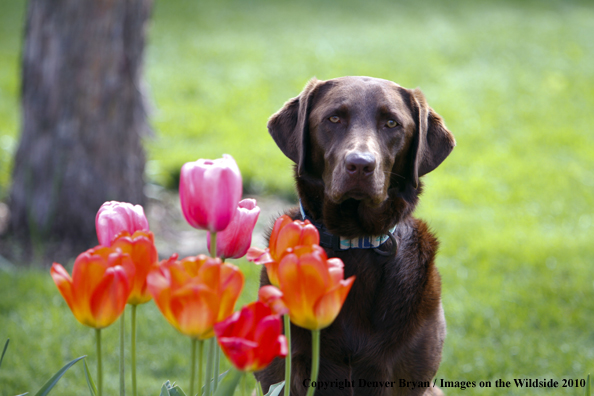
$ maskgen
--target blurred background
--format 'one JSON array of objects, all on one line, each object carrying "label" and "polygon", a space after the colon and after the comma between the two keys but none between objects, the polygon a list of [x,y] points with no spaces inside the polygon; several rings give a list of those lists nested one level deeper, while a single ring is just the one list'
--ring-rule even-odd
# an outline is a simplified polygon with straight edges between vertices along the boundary
[{"label": "blurred background", "polygon": [[[515,378],[579,379],[594,371],[594,81],[594,5],[588,1],[313,1],[295,2],[256,0],[131,2],[139,8],[103,15],[99,29],[111,42],[76,34],[76,27],[93,23],[92,14],[65,13],[71,20],[54,48],[47,36],[60,24],[58,8],[73,1],[56,2],[26,28],[27,1],[0,1],[0,342],[12,338],[0,372],[0,396],[34,392],[66,362],[86,353],[93,366],[94,350],[92,332],[75,321],[48,274],[52,259],[72,264],[71,251],[97,242],[74,239],[93,228],[94,213],[104,199],[94,193],[77,193],[74,185],[63,191],[57,188],[79,178],[84,186],[102,179],[111,197],[121,196],[145,205],[161,256],[205,251],[204,235],[192,231],[183,220],[175,192],[182,163],[231,153],[242,171],[245,195],[256,196],[263,210],[259,231],[281,210],[295,203],[291,166],[266,132],[267,118],[298,93],[312,76],[325,79],[346,75],[365,75],[392,80],[407,88],[419,87],[456,137],[457,146],[450,157],[424,179],[426,187],[416,215],[428,222],[442,242],[437,260],[443,283],[442,298],[449,328],[438,378],[454,381],[511,381]],[[187,388],[188,344],[161,317],[152,302],[139,309],[139,391],[154,394],[167,378]],[[584,394],[583,389],[499,389],[465,389],[465,395]],[[74,367],[60,382],[55,394],[80,395],[87,390],[81,367]],[[256,298],[258,268],[242,260],[237,261],[248,279],[240,304]],[[106,392],[115,394],[117,387],[117,354],[107,355]],[[89,209],[75,213],[80,222],[56,215],[62,206],[78,208],[88,203]],[[95,85],[97,102],[85,102],[89,75],[101,77]],[[87,103],[95,116],[73,124],[72,109],[84,110]],[[53,70],[61,79],[44,94],[43,74]],[[104,351],[116,350],[117,329],[107,329]],[[98,70],[112,58],[122,67],[102,76]],[[55,67],[66,58],[73,69]],[[46,114],[41,121],[32,121],[36,112]],[[121,147],[125,159],[112,160]],[[87,62],[77,56],[88,52]]]}]

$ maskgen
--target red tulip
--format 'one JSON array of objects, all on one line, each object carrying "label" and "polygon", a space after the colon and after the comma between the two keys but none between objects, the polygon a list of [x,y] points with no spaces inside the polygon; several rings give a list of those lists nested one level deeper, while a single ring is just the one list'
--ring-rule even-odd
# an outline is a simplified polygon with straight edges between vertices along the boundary
[{"label": "red tulip", "polygon": [[126,231],[132,234],[137,231],[141,230],[145,231],[149,231],[149,225],[141,205],[134,205],[124,202],[110,201],[104,203],[97,212],[95,223],[96,223],[96,231],[100,245],[109,247],[114,238],[122,231]]},{"label": "red tulip", "polygon": [[111,325],[123,312],[132,288],[130,280],[134,275],[135,270],[130,257],[119,250],[101,246],[88,250],[77,257],[74,264],[72,278],[59,263],[53,263],[50,273],[60,292],[77,320],[84,325],[98,329]]},{"label": "red tulip", "polygon": [[234,159],[229,155],[224,154],[222,158],[212,160],[200,159],[194,162],[189,162],[183,165],[181,170],[179,191],[182,211],[187,221],[192,227],[207,230],[211,232],[218,232],[223,230],[230,224],[242,195],[242,181],[240,172]]},{"label": "red tulip", "polygon": [[243,307],[241,311],[235,313],[227,319],[215,325],[215,333],[221,349],[236,368],[242,371],[258,371],[270,364],[275,357],[285,357],[287,353],[287,342],[285,337],[282,333],[282,324],[279,316],[273,314],[270,308],[259,300]]},{"label": "red tulip", "polygon": [[126,231],[122,231],[112,242],[112,248],[118,248],[124,253],[129,255],[135,267],[135,273],[134,277],[130,279],[132,288],[131,294],[128,299],[128,303],[132,305],[138,305],[148,302],[152,297],[149,292],[147,286],[147,276],[150,271],[158,266],[158,256],[156,248],[154,244],[154,236],[152,232],[148,231],[136,231],[132,236]]},{"label": "red tulip", "polygon": [[172,326],[185,335],[202,340],[207,339],[213,336],[213,325],[231,315],[244,283],[243,275],[236,266],[202,255],[194,257],[187,257],[179,262],[176,254],[168,260],[161,262],[158,268],[149,273],[147,280],[149,291],[154,298],[159,309]]},{"label": "red tulip", "polygon": [[333,322],[340,311],[355,278],[354,275],[344,281],[344,263],[338,258],[328,259],[323,249],[317,245],[311,246],[299,246],[290,253],[284,256],[278,266],[278,276],[284,302],[288,308],[291,321],[297,325],[310,330],[317,330],[325,328]]},{"label": "red tulip", "polygon": [[[236,212],[228,226],[222,231],[218,232],[216,241],[217,247],[217,257],[226,258],[239,258],[244,256],[251,244],[253,230],[257,221],[261,209],[256,204],[256,200],[252,199],[245,199],[239,202]],[[211,238],[210,233],[207,236],[207,247],[210,247]]]},{"label": "red tulip", "polygon": [[297,220],[293,221],[289,216],[283,215],[276,220],[269,241],[269,248],[263,250],[256,248],[249,248],[247,259],[258,264],[263,264],[266,266],[269,279],[272,285],[278,286],[279,284],[277,273],[279,264],[283,257],[290,252],[297,246],[319,244],[319,234],[316,228],[308,220],[302,221]]}]

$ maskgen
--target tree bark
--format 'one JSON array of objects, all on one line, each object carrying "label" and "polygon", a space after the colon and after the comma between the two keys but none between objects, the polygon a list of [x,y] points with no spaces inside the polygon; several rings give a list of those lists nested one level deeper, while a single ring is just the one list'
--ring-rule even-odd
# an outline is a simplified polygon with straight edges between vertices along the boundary
[{"label": "tree bark", "polygon": [[10,201],[11,215],[11,255],[29,256],[28,252],[34,251],[65,258],[79,253],[97,244],[94,222],[96,213],[102,203],[111,200],[144,204],[143,179],[145,157],[140,138],[149,130],[141,88],[142,78],[142,62],[148,21],[152,7],[152,0],[31,0],[28,6],[22,68],[22,133],[14,164]]}]

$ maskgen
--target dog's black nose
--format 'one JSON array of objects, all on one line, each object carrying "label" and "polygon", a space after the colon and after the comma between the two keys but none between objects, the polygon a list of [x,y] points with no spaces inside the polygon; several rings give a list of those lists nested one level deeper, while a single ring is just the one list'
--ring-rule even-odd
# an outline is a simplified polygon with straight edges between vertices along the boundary
[{"label": "dog's black nose", "polygon": [[347,155],[345,159],[345,163],[346,169],[349,174],[353,176],[367,176],[371,175],[374,171],[376,167],[376,159],[374,155],[370,153],[366,152],[352,152]]}]

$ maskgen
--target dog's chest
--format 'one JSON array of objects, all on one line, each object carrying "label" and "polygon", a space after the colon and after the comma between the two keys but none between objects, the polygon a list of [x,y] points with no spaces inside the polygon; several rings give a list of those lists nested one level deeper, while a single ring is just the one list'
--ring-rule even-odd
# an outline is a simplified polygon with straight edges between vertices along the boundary
[{"label": "dog's chest", "polygon": [[343,260],[345,267],[345,279],[354,275],[356,279],[336,321],[328,330],[328,336],[337,341],[344,353],[351,355],[363,353],[371,347],[375,349],[385,340],[392,337],[393,323],[400,319],[394,317],[394,312],[389,312],[386,308],[387,301],[394,300],[393,294],[398,292],[390,289],[387,284],[390,277],[386,268],[393,264],[394,259],[388,260],[371,251],[354,250],[349,252],[342,252],[336,255]]}]

